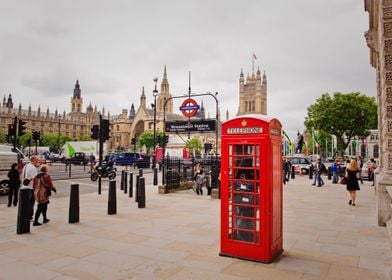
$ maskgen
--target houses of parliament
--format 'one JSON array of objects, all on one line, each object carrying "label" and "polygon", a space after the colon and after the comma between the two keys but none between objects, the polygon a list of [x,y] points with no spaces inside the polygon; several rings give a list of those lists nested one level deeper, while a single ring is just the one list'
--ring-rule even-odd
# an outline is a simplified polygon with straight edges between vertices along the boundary
[{"label": "houses of parliament", "polygon": [[[116,115],[105,114],[105,108],[98,110],[96,105],[89,104],[84,112],[83,109],[83,100],[81,87],[79,81],[77,80],[74,87],[72,96],[70,101],[71,105],[71,111],[67,113],[66,111],[58,112],[57,109],[52,113],[48,107],[45,112],[41,110],[40,106],[34,110],[29,106],[24,109],[21,103],[14,107],[13,95],[4,96],[3,101],[0,105],[0,128],[7,134],[7,126],[13,122],[14,116],[27,122],[26,127],[26,131],[40,131],[41,135],[47,133],[58,133],[74,139],[90,135],[92,126],[99,123],[99,114],[105,119],[109,119],[110,123],[111,136],[107,143],[107,147],[109,151],[121,150],[131,150],[131,138],[140,136],[144,131],[153,131],[154,121],[154,111],[153,107],[147,105],[148,103],[143,87],[141,91],[139,107],[136,111],[133,103],[129,109],[123,108],[120,114]],[[244,78],[243,69],[240,73],[239,84],[239,102],[238,110],[236,115],[251,114],[267,114],[267,81],[265,72],[262,77],[259,68],[255,74],[253,71]],[[187,120],[178,110],[176,114],[173,110],[173,101],[168,80],[166,67],[165,65],[159,93],[156,98],[156,127],[157,131],[163,131],[164,108],[163,107],[166,100],[171,99],[167,102],[166,109],[166,121]],[[206,118],[204,105],[202,100],[200,108],[195,117],[201,119]],[[220,113],[218,113],[218,127],[220,130]],[[226,112],[226,120],[230,118],[228,109]],[[209,135],[203,135],[204,139]]]}]

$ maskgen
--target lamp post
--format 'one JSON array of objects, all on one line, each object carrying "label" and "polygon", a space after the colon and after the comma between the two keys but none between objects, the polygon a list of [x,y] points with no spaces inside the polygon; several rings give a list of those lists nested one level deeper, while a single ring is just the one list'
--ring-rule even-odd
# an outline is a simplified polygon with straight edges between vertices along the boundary
[{"label": "lamp post", "polygon": [[153,80],[155,83],[155,87],[153,91],[154,100],[153,109],[154,107],[153,124],[153,163],[152,168],[155,169],[156,165],[156,149],[155,151],[156,145],[156,98],[158,94],[157,85],[158,78],[154,78]]},{"label": "lamp post", "polygon": [[58,119],[58,132],[57,145],[58,149],[57,153],[60,154],[60,131],[61,125],[60,120],[61,122],[61,116],[59,116]]}]

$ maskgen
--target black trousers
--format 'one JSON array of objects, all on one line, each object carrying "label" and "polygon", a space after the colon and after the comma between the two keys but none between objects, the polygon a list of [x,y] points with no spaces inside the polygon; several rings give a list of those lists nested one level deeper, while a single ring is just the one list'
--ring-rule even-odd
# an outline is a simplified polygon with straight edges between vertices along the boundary
[{"label": "black trousers", "polygon": [[30,212],[29,210],[30,216],[31,220],[32,219],[34,214],[34,203],[35,205],[34,191],[33,189],[29,189],[29,200],[30,208],[29,206]]},{"label": "black trousers", "polygon": [[13,201],[13,205],[16,206],[17,206],[18,200],[18,195],[19,187],[14,188],[14,187],[12,188],[10,187],[8,195],[8,206],[10,207],[12,205],[12,201]]},{"label": "black trousers", "polygon": [[44,222],[47,218],[47,213],[48,203],[37,204],[37,209],[35,213],[34,221],[35,223],[39,221],[38,220],[41,214],[42,213],[44,220]]}]

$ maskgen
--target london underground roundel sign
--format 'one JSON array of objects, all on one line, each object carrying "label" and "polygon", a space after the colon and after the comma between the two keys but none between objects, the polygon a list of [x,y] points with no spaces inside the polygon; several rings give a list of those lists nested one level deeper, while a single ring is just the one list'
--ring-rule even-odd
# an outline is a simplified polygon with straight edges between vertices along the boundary
[{"label": "london underground roundel sign", "polygon": [[199,106],[195,100],[191,98],[187,98],[189,99],[184,100],[181,106],[180,105],[180,109],[182,113],[185,117],[190,117],[195,116],[199,108]]}]

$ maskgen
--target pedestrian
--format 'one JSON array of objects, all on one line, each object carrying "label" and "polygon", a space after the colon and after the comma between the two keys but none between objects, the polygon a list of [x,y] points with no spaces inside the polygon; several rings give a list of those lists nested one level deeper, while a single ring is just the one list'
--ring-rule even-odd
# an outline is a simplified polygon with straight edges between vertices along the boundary
[{"label": "pedestrian", "polygon": [[374,186],[374,171],[376,167],[376,164],[374,159],[372,158],[369,160],[371,161],[369,166],[368,175],[368,180],[371,181],[372,181],[372,185],[370,186]]},{"label": "pedestrian", "polygon": [[358,182],[359,178],[359,171],[357,161],[354,159],[352,159],[346,169],[345,175],[346,179],[346,183],[347,187],[346,188],[349,193],[350,196],[349,205],[355,206],[356,198],[356,190],[360,190]]},{"label": "pedestrian", "polygon": [[19,170],[17,168],[18,164],[14,162],[11,166],[11,168],[8,173],[9,182],[8,187],[9,185],[8,202],[8,207],[11,207],[13,201],[13,206],[17,206],[18,198],[18,191],[21,183]]},{"label": "pedestrian", "polygon": [[283,184],[285,184],[289,181],[288,177],[289,171],[289,165],[288,161],[286,157],[283,157]]},{"label": "pedestrian", "polygon": [[45,164],[40,167],[40,173],[33,179],[34,185],[34,197],[38,205],[35,214],[33,226],[38,226],[43,225],[37,221],[42,213],[43,217],[43,223],[47,223],[50,221],[47,217],[47,210],[49,202],[49,197],[52,191],[56,192],[56,188],[53,185],[51,178],[48,174],[48,168]]},{"label": "pedestrian", "polygon": [[204,171],[200,163],[197,163],[195,168],[194,181],[195,179],[196,189],[196,193],[202,195],[203,193],[202,187],[205,186],[206,182],[206,178],[204,172]]},{"label": "pedestrian", "polygon": [[30,162],[24,166],[22,173],[22,179],[23,177],[21,189],[25,189],[29,190],[28,199],[29,207],[30,220],[34,219],[33,218],[34,210],[34,202],[35,204],[34,194],[33,181],[34,177],[38,174],[38,156],[34,155],[30,157]]},{"label": "pedestrian", "polygon": [[321,175],[326,171],[326,169],[325,165],[321,162],[321,158],[318,158],[316,163],[315,170],[315,181],[313,185],[315,185],[317,180],[317,187],[320,187],[324,185],[325,184],[323,180]]},{"label": "pedestrian", "polygon": [[360,177],[359,175],[360,179],[362,185],[363,184],[362,173],[363,164],[363,160],[362,156],[358,155],[357,159],[357,163],[359,168],[360,173],[359,171]]},{"label": "pedestrian", "polygon": [[338,178],[339,164],[339,160],[336,158],[334,163],[331,165],[332,179],[332,184],[337,184],[338,182]]}]

